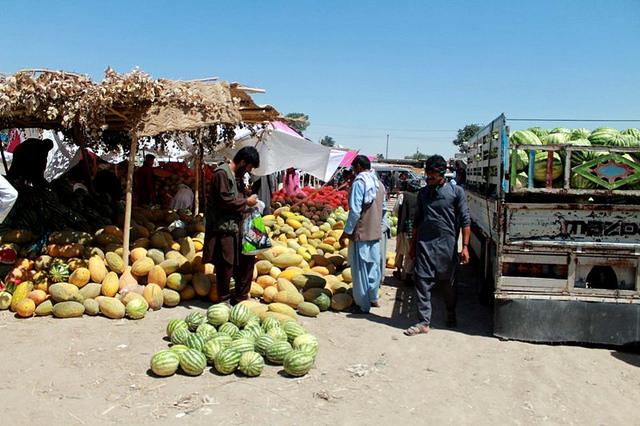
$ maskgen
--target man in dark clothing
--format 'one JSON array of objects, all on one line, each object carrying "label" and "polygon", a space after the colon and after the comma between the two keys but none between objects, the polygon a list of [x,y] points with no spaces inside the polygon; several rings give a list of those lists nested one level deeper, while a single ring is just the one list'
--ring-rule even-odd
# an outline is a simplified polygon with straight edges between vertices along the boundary
[{"label": "man in dark clothing", "polygon": [[[259,166],[259,155],[255,147],[245,147],[239,150],[231,162],[223,164],[215,170],[206,212],[205,252],[203,256],[205,262],[215,264],[217,301],[225,301],[231,299],[231,303],[235,304],[248,298],[252,279],[255,256],[241,255],[241,236],[240,232],[243,215],[249,208],[255,206],[257,201],[256,194],[246,198],[243,176]],[[230,295],[230,281],[232,277],[235,281],[234,295]]]},{"label": "man in dark clothing", "polygon": [[418,182],[409,181],[405,181],[405,191],[400,194],[394,207],[394,212],[398,218],[397,227],[396,253],[395,262],[397,270],[394,272],[394,276],[399,279],[409,282],[412,276],[414,267],[414,260],[410,255],[410,251],[411,239],[413,235],[413,225],[417,204],[417,193],[420,189]]},{"label": "man in dark clothing", "polygon": [[135,186],[134,193],[137,197],[138,205],[148,205],[156,203],[155,190],[155,178],[153,164],[154,166],[155,156],[151,154],[146,154],[143,166],[135,173],[134,180]]},{"label": "man in dark clothing", "polygon": [[111,202],[118,203],[122,198],[122,189],[120,180],[111,169],[109,163],[99,160],[98,171],[95,176],[93,183],[95,191],[99,194],[104,194],[109,195]]},{"label": "man in dark clothing", "polygon": [[44,175],[47,165],[49,151],[53,148],[53,142],[49,139],[42,140],[34,138],[29,138],[17,146],[14,151],[12,163],[7,175],[8,180],[15,184],[27,184],[33,186],[42,186],[47,184]]},{"label": "man in dark clothing", "polygon": [[[431,312],[431,291],[435,285],[440,285],[443,289],[447,311],[447,326],[456,327],[456,290],[454,284],[455,270],[458,263],[466,264],[469,260],[468,246],[470,237],[470,219],[464,190],[459,186],[447,183],[444,177],[447,167],[446,161],[440,156],[432,156],[426,162],[427,186],[419,191],[411,248],[411,254],[415,254],[415,262],[414,278],[416,287],[419,322],[405,331],[408,336],[430,332]],[[462,250],[459,257],[457,251],[458,237],[461,227],[463,236]]]}]

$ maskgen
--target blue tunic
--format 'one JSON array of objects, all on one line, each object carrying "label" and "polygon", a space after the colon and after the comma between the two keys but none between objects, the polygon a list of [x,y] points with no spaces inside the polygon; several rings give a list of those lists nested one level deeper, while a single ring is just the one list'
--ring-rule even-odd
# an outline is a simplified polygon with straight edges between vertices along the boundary
[{"label": "blue tunic", "polygon": [[431,281],[451,279],[455,271],[455,267],[458,263],[457,240],[461,228],[469,226],[470,220],[466,197],[463,189],[459,186],[447,183],[436,189],[422,188],[418,194],[418,200],[414,225],[417,229],[415,274],[421,279]]}]

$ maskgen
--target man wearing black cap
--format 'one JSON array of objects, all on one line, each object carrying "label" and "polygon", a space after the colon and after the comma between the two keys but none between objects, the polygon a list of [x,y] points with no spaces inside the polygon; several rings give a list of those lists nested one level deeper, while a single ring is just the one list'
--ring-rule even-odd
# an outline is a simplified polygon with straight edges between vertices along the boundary
[{"label": "man wearing black cap", "polygon": [[[440,285],[443,291],[447,310],[447,326],[456,327],[456,294],[454,284],[455,269],[458,263],[468,263],[469,259],[468,247],[470,236],[470,219],[464,190],[459,186],[447,183],[444,176],[448,166],[443,157],[437,155],[429,158],[426,162],[427,186],[419,191],[411,243],[411,253],[415,255],[415,265],[414,276],[417,296],[418,314],[419,322],[405,331],[406,335],[411,336],[430,332],[430,328],[432,308],[431,303],[431,291],[435,285]],[[457,242],[461,227],[463,236],[462,243],[462,251],[458,257]]]},{"label": "man wearing black cap", "polygon": [[53,147],[53,142],[49,139],[42,140],[34,138],[29,138],[17,146],[13,153],[13,158],[11,166],[7,174],[7,178],[14,184],[25,184],[33,186],[39,186],[47,184],[44,175],[47,166],[48,154]]}]

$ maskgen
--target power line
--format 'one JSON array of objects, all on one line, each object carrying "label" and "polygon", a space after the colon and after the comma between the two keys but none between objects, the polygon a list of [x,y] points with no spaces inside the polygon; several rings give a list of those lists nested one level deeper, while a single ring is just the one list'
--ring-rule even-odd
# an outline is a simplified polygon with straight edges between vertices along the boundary
[{"label": "power line", "polygon": [[352,129],[357,130],[370,130],[389,131],[412,132],[456,132],[459,130],[445,129],[413,129],[391,128],[367,127],[351,126],[341,125],[325,124],[312,122],[311,126],[321,127],[336,128]]},{"label": "power line", "polygon": [[640,122],[640,119],[565,119],[560,119],[538,118],[507,118],[507,121],[528,121],[551,122]]}]

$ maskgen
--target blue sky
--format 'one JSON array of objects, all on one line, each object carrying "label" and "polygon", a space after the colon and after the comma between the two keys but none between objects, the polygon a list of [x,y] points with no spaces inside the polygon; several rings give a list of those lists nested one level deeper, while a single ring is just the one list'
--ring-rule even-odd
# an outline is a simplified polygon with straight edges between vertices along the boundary
[{"label": "blue sky", "polygon": [[[267,94],[255,96],[257,103],[271,103],[283,113],[302,111],[310,115],[312,124],[306,135],[314,141],[330,134],[338,143],[372,153],[384,153],[387,132],[390,136],[389,156],[397,158],[416,151],[449,155],[455,151],[451,143],[457,129],[471,122],[485,123],[503,112],[512,117],[640,119],[640,0],[595,1],[591,0],[485,1],[167,1],[0,1],[0,52],[0,72],[13,72],[21,68],[46,67],[86,73],[99,80],[108,65],[122,72],[138,66],[156,77],[192,79],[213,76],[267,89]],[[571,126],[596,127],[592,124],[576,123]]]}]

